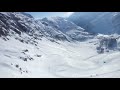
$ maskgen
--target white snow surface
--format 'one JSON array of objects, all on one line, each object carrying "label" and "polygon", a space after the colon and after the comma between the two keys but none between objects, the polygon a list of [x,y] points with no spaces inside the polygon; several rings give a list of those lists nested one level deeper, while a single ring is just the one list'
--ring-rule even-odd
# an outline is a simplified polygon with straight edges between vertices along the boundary
[{"label": "white snow surface", "polygon": [[[97,54],[95,48],[96,50],[96,46],[95,43],[97,43],[97,39],[91,39],[87,41],[83,42],[78,42],[72,43],[65,41],[67,42],[58,41],[59,43],[52,42],[44,38],[41,40],[37,40],[38,44],[38,46],[33,46],[35,45],[23,43],[11,37],[8,38],[11,40],[5,41],[1,38],[0,39],[0,77],[3,78],[99,78],[97,77],[102,78],[107,77],[107,78],[111,77],[112,78],[116,78],[120,77],[120,62],[119,55],[120,57],[120,52],[116,51],[111,52],[102,54]],[[24,61],[19,57],[32,57],[33,59],[34,60],[30,60]],[[22,53],[22,51],[27,49],[28,51],[29,52]],[[37,55],[42,55],[39,57],[37,57]],[[16,67],[17,64],[20,67]],[[21,68],[22,70],[19,69]],[[27,74],[26,72],[27,70]]]},{"label": "white snow surface", "polygon": [[[77,78],[100,78],[107,77],[116,78],[120,77],[120,62],[119,58],[120,54],[120,40],[119,35],[115,34],[114,35],[118,40],[118,50],[112,50],[109,52],[105,52],[101,54],[98,54],[96,48],[98,45],[99,41],[99,37],[103,37],[103,34],[98,34],[98,36],[94,38],[93,36],[92,36],[82,28],[71,22],[63,18],[58,17],[48,18],[50,19],[45,18],[41,20],[34,20],[30,15],[26,15],[25,13],[22,14],[18,12],[14,13],[10,12],[11,13],[5,12],[1,12],[1,17],[4,17],[5,20],[2,19],[0,20],[2,32],[0,38],[0,78],[72,78],[70,77]],[[100,31],[96,28],[100,25],[111,26],[111,24],[106,23],[106,19],[102,18],[101,20],[102,15],[105,17],[109,16],[109,13],[103,15],[103,14],[91,22],[93,26],[95,23],[96,29],[95,30]],[[119,32],[119,17],[120,17],[119,13],[114,13],[114,25],[116,28],[116,25]],[[21,26],[17,27],[16,19],[18,19],[18,23],[26,28],[26,29],[21,28],[20,30]],[[3,32],[6,33],[6,30],[9,34],[6,36],[2,35]],[[13,30],[15,30],[21,32],[21,35],[20,35]],[[90,17],[91,17],[90,22],[93,17],[91,14],[90,16],[87,20],[88,22]],[[4,22],[8,19],[8,25]],[[111,37],[108,35],[104,35],[104,37]],[[84,41],[84,38],[88,38],[88,39]],[[97,13],[96,15],[94,12],[95,16],[99,14]],[[8,26],[11,28],[7,29]],[[82,41],[81,43],[81,39],[83,39]],[[97,21],[100,20],[99,22]],[[99,23],[104,23],[102,24]],[[76,41],[73,40],[75,39]]]}]

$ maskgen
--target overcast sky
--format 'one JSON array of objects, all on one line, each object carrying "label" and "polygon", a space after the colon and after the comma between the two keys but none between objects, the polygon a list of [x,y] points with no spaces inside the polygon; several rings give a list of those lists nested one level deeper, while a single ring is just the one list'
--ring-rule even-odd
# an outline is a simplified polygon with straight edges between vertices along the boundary
[{"label": "overcast sky", "polygon": [[37,19],[47,17],[53,17],[58,16],[63,17],[67,17],[73,13],[74,12],[26,12],[32,15],[33,17]]}]

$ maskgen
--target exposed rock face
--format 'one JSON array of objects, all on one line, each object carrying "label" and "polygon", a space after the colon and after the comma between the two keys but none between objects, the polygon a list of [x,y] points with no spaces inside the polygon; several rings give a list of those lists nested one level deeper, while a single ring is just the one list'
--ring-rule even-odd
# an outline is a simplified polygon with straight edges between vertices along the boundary
[{"label": "exposed rock face", "polygon": [[95,49],[97,49],[98,53],[103,53],[105,51],[109,52],[109,50],[115,50],[117,47],[117,38],[113,37],[101,37],[99,41],[99,46]]},{"label": "exposed rock face", "polygon": [[117,42],[116,38],[102,38],[104,39],[100,40],[100,47],[105,47],[109,49],[113,49],[117,47]]}]

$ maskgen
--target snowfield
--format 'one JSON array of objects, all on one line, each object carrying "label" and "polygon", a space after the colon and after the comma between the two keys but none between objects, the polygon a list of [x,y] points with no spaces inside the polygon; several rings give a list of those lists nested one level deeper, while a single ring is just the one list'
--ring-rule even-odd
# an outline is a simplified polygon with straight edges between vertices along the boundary
[{"label": "snowfield", "polygon": [[112,51],[107,53],[99,54],[96,51],[97,39],[91,39],[87,41],[83,42],[77,42],[73,43],[65,41],[64,42],[60,41],[57,42],[59,43],[53,42],[52,42],[44,38],[41,40],[35,40],[38,42],[37,46],[30,44],[23,43],[13,38],[9,37],[9,41],[6,41],[1,38],[0,39],[0,77],[3,78],[72,78],[70,77],[77,78],[102,78],[107,77],[116,78],[120,77],[120,58],[119,60],[120,52],[118,51]]},{"label": "snowfield", "polygon": [[113,12],[96,12],[80,13],[80,12],[72,14],[72,16],[70,16],[70,20],[66,18],[58,17],[45,18],[36,20],[29,14],[22,12],[0,12],[0,78],[107,78],[119,78],[120,76],[120,31],[120,21],[120,12],[117,13]]}]

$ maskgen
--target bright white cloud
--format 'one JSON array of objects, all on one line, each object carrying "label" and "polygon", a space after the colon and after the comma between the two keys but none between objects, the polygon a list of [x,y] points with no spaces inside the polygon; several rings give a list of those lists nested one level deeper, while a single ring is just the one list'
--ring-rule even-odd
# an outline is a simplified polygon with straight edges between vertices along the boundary
[{"label": "bright white cloud", "polygon": [[66,17],[68,17],[74,13],[75,12],[67,12],[63,15]]}]

